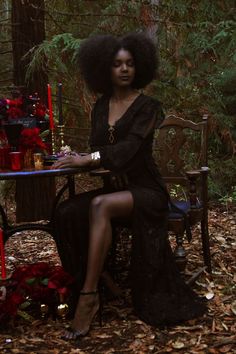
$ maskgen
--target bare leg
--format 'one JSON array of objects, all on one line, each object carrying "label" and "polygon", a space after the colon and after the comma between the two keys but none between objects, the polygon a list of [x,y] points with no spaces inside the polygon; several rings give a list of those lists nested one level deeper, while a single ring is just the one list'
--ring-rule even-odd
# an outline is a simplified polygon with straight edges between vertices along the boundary
[{"label": "bare leg", "polygon": [[[125,191],[97,196],[91,201],[90,216],[90,228],[89,243],[88,256],[87,271],[85,281],[82,292],[91,292],[97,290],[98,283],[109,248],[112,240],[111,219],[115,217],[120,217],[129,216],[133,209],[133,198],[131,192]],[[93,318],[99,307],[99,300],[98,295],[92,295],[80,296],[72,325],[73,329],[77,331],[87,332]]]}]

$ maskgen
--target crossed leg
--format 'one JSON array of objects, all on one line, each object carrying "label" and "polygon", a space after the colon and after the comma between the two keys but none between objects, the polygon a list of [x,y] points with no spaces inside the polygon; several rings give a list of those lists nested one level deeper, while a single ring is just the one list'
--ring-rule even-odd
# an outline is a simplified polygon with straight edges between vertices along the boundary
[{"label": "crossed leg", "polygon": [[[126,217],[132,214],[133,206],[133,197],[130,191],[123,191],[96,196],[91,202],[90,208],[89,223],[90,228],[89,239],[88,258],[86,275],[84,285],[81,294],[93,292],[94,293],[86,296],[80,295],[72,324],[72,327],[75,332],[85,335],[88,331],[93,318],[99,307],[99,295],[96,293],[99,279],[102,272],[104,263],[112,241],[111,219],[117,217]],[[66,338],[73,337],[73,333]]]}]

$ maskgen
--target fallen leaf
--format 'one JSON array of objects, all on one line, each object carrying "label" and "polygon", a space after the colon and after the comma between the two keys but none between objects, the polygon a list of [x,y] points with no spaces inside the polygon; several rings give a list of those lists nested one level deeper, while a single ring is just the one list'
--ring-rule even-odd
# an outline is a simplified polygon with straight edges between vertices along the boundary
[{"label": "fallen leaf", "polygon": [[179,341],[176,341],[172,343],[172,347],[175,349],[181,349],[185,347],[184,343]]},{"label": "fallen leaf", "polygon": [[231,305],[231,309],[235,316],[236,314],[236,299]]},{"label": "fallen leaf", "polygon": [[213,292],[209,292],[205,294],[206,299],[210,300],[214,297],[214,293]]}]

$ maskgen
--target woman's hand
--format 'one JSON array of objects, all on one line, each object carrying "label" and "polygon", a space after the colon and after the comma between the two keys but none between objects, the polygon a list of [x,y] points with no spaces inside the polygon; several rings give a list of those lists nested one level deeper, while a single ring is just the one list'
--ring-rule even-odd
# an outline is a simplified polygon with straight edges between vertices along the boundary
[{"label": "woman's hand", "polygon": [[76,155],[70,155],[63,157],[59,158],[51,167],[51,169],[69,168],[72,167],[81,167],[89,165],[91,162],[91,156],[90,154],[84,155],[74,154]]}]

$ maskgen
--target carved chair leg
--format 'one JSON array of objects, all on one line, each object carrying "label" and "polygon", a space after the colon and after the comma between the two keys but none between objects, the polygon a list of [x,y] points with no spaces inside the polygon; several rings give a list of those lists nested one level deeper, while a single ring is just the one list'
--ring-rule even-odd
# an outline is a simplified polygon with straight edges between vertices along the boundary
[{"label": "carved chair leg", "polygon": [[183,235],[182,233],[180,234],[176,234],[176,241],[177,245],[174,252],[176,263],[180,271],[180,272],[184,272],[187,262],[186,256],[186,252],[183,246]]},{"label": "carved chair leg", "polygon": [[201,223],[201,233],[202,243],[203,253],[204,263],[207,267],[207,271],[210,273],[212,272],[211,259],[210,250],[209,237],[208,228],[205,222],[203,220]]}]

